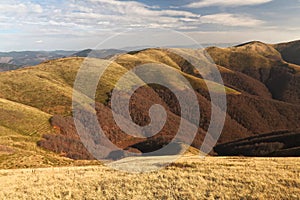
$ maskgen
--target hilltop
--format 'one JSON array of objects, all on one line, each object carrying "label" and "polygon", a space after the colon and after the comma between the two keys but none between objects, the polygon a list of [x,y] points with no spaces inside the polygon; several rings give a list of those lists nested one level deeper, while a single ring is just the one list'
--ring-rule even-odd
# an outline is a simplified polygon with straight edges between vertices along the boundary
[{"label": "hilltop", "polygon": [[[80,67],[86,58],[78,57],[68,57],[44,62],[36,66],[0,73],[0,114],[1,118],[0,123],[1,132],[0,147],[1,165],[7,168],[67,164],[73,163],[73,159],[94,159],[82,144],[75,128],[71,110],[74,80]],[[210,47],[205,49],[217,65],[223,78],[226,88],[228,107],[224,129],[218,143],[221,144],[281,130],[293,130],[299,128],[300,98],[300,68],[295,62],[291,63],[284,57],[283,51],[278,51],[278,45],[267,44],[260,42],[252,42],[228,48]],[[133,121],[137,124],[144,126],[150,123],[148,111],[152,104],[160,104],[165,108],[168,118],[167,122],[159,134],[147,139],[135,138],[124,133],[114,122],[110,105],[110,94],[116,83],[124,74],[138,65],[148,63],[159,63],[169,67],[185,77],[191,84],[196,92],[200,107],[201,116],[197,134],[192,146],[198,149],[201,145],[209,124],[211,111],[210,99],[205,82],[197,70],[183,58],[165,49],[151,48],[119,55],[105,72],[99,83],[96,94],[96,114],[108,138],[120,148],[143,153],[155,150],[169,143],[177,131],[180,114],[180,108],[177,101],[168,89],[155,85],[147,85],[137,90],[131,100],[130,104]],[[180,86],[175,84],[173,77],[163,73],[159,78],[171,82],[180,91]],[[182,49],[177,50],[197,56],[201,50]],[[34,157],[36,162],[20,163],[20,158],[26,159]],[[105,60],[93,58],[95,62],[101,63]],[[215,84],[214,93],[218,93],[218,84]],[[180,138],[183,143],[186,138]],[[193,122],[186,119],[188,124]],[[152,76],[151,72],[146,76]]]}]

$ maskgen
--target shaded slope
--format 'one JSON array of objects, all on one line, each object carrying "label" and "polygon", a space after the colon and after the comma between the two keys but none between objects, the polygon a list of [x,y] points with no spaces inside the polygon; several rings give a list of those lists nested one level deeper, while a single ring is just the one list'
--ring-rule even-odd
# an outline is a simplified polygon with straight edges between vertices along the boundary
[{"label": "shaded slope", "polygon": [[274,49],[275,47],[281,54],[283,59],[288,62],[291,63],[298,65],[300,65],[300,56],[299,58],[300,50],[300,40],[296,41],[294,41],[286,43],[282,43],[274,45]]},{"label": "shaded slope", "polygon": [[253,78],[244,74],[244,73],[236,71],[220,66],[219,65],[219,69],[222,75],[223,80],[225,85],[238,91],[248,94],[261,97],[263,98],[270,99],[272,98],[272,95],[266,86],[261,82],[256,79]]},{"label": "shaded slope", "polygon": [[237,156],[241,155],[246,156],[285,156],[283,157],[289,156],[293,157],[300,156],[300,144],[296,141],[300,141],[300,133],[298,129],[294,131],[281,131],[247,138],[240,140],[235,141],[228,143],[218,145],[214,148],[217,153],[221,156]]},{"label": "shaded slope", "polygon": [[272,45],[265,44],[260,42],[252,42],[241,45],[235,47],[227,48],[217,48],[215,47],[207,48],[208,53],[209,53],[217,64],[237,72],[240,72],[257,80],[264,84],[268,89],[274,99],[287,102],[294,103],[300,103],[300,79],[299,66],[293,65],[286,62],[282,60],[281,55]]}]

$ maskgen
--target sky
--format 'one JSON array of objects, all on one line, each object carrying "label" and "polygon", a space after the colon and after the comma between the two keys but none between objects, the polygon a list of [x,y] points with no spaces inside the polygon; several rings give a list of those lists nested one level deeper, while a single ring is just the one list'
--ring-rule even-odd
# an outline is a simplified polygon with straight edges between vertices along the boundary
[{"label": "sky", "polygon": [[300,39],[300,0],[150,0],[41,0],[0,0],[0,51],[43,50],[76,50],[90,48],[121,48],[125,47],[183,45],[226,43],[241,43],[253,40],[257,40],[269,43],[276,43]]}]

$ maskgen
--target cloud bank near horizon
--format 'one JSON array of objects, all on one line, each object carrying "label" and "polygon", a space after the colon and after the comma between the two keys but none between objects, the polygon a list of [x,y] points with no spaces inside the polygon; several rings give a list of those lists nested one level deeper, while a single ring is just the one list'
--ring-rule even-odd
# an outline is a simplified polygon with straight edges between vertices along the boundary
[{"label": "cloud bank near horizon", "polygon": [[197,1],[187,4],[186,7],[193,8],[199,8],[212,6],[229,7],[248,6],[264,4],[272,1],[274,0],[204,0],[200,1]]}]

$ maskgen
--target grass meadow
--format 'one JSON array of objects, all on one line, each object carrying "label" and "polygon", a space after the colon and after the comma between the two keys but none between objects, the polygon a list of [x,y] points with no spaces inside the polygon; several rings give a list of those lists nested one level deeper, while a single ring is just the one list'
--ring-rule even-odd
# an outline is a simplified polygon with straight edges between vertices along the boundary
[{"label": "grass meadow", "polygon": [[300,158],[253,158],[231,157],[209,157],[201,158],[193,156],[185,156],[175,163],[158,171],[147,173],[137,173],[135,174],[112,170],[104,165],[78,167],[69,167],[26,169],[0,170],[0,199],[114,199],[134,199],[138,200],[149,199],[264,199],[300,199]]}]

